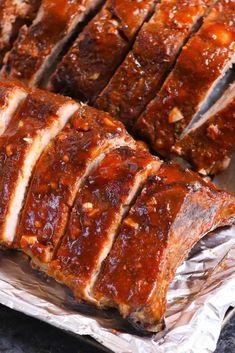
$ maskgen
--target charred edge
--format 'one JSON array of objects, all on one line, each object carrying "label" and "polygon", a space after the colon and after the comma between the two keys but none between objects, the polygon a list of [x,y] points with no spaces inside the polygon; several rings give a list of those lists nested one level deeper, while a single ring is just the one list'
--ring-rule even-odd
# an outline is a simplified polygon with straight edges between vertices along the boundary
[{"label": "charred edge", "polygon": [[25,25],[28,27],[31,25],[35,18],[37,14],[38,10],[40,6],[40,2],[39,0],[37,7],[33,13],[33,16],[29,16],[29,14],[24,18],[20,17],[16,18],[15,22],[13,24],[13,30],[10,39],[9,44],[3,49],[1,53],[0,64],[0,68],[2,68],[2,64],[4,63],[4,59],[8,54],[8,52],[10,52],[14,44],[14,43],[17,39],[21,28]]},{"label": "charred edge", "polygon": [[[168,77],[174,69],[181,54],[185,45],[189,42],[192,37],[198,33],[204,22],[204,20],[209,14],[211,10],[215,7],[219,0],[215,0],[211,6],[208,9],[203,16],[199,18],[195,24],[189,32],[189,33],[184,40],[174,60],[174,61],[160,81],[158,90],[152,98],[153,99],[157,92],[159,92],[163,86],[166,81]],[[151,100],[145,105],[145,106],[141,113],[144,111]],[[140,113],[139,117],[141,115]]]},{"label": "charred edge", "polygon": [[52,61],[51,59],[49,66],[46,69],[46,74],[45,76],[45,71],[43,76],[39,81],[38,86],[41,88],[52,90],[49,84],[54,73],[57,69],[58,65],[62,62],[63,58],[68,52],[74,43],[78,36],[82,31],[84,28],[101,9],[104,4],[106,0],[101,0],[101,2],[93,9],[88,13],[82,21],[77,24],[75,28],[72,32],[60,51],[55,57]]},{"label": "charred edge", "polygon": [[[107,82],[102,90],[98,92],[96,96],[90,103],[92,106],[96,107],[96,100],[100,94],[101,95],[106,89],[116,72],[123,63],[125,60],[130,51],[132,50],[137,37],[143,26],[143,25],[149,21],[154,13],[155,9],[157,5],[161,0],[159,0],[154,4],[153,8],[149,13],[145,19],[142,24],[136,32],[131,41],[119,27],[118,31],[119,35],[126,43],[129,43],[129,47],[127,49],[123,54],[122,60],[121,60],[119,64],[113,71]],[[114,19],[119,23],[121,23],[119,18],[115,13],[115,12],[110,10]]]}]

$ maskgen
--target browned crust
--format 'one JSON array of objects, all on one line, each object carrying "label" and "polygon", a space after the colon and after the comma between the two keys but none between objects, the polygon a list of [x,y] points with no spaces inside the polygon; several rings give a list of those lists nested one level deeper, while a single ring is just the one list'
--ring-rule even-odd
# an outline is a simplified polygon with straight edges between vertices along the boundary
[{"label": "browned crust", "polygon": [[34,0],[30,1],[26,0],[17,1],[11,0],[2,0],[0,6],[0,65],[3,59],[6,52],[10,49],[11,45],[17,36],[19,30],[21,26],[26,25],[31,23],[35,16],[36,12],[38,9],[40,4],[40,0]]},{"label": "browned crust", "polygon": [[26,93],[26,89],[25,88],[20,82],[12,81],[1,80],[0,83],[0,108],[1,110],[6,108],[8,105],[10,100],[14,94],[15,91],[19,89],[20,89]]},{"label": "browned crust", "polygon": [[218,190],[210,183],[206,183],[196,174],[183,169],[175,164],[164,164],[156,175],[150,178],[148,184],[124,221],[116,241],[94,287],[94,293],[102,305],[117,306],[124,316],[130,316],[133,320],[139,322],[146,330],[154,330],[162,320],[166,305],[166,294],[168,286],[173,278],[177,267],[183,260],[194,244],[204,235],[216,227],[235,222],[235,198],[227,193]]},{"label": "browned crust", "polygon": [[6,218],[10,208],[12,197],[13,197],[18,179],[20,177],[25,158],[35,137],[37,136],[40,130],[50,126],[57,118],[57,111],[65,102],[69,102],[71,99],[38,90],[36,90],[28,95],[26,99],[12,119],[7,129],[1,137],[0,144],[0,242],[4,242]]},{"label": "browned crust", "polygon": [[[180,140],[177,143],[173,148],[173,152],[186,159],[202,174],[215,174],[222,171],[227,168],[230,162],[233,152],[235,152],[235,91],[228,105],[213,115],[197,128],[193,129]],[[235,84],[233,89],[235,90]]]},{"label": "browned crust", "polygon": [[131,128],[150,100],[154,98],[164,79],[172,67],[177,55],[195,26],[198,20],[205,14],[209,7],[213,4],[214,0],[196,0],[192,1],[188,0],[163,0],[156,8],[154,14],[149,22],[144,25],[138,35],[133,48],[96,101],[96,106],[101,109],[107,111],[113,116],[122,121],[127,126]]},{"label": "browned crust", "polygon": [[72,205],[79,187],[79,182],[87,171],[92,162],[111,146],[117,144],[134,144],[133,140],[126,133],[124,128],[121,123],[113,121],[107,113],[103,113],[87,106],[81,106],[70,122],[58,136],[52,142],[42,156],[36,167],[34,172],[17,234],[21,249],[32,256],[33,261],[46,265],[50,261],[57,246],[65,230]]},{"label": "browned crust", "polygon": [[59,66],[52,80],[52,84],[55,91],[62,92],[75,98],[86,100],[93,102],[96,97],[108,82],[115,70],[124,58],[133,41],[136,34],[146,18],[152,11],[156,0],[143,0],[139,1],[125,0],[108,0],[103,8],[89,23],[85,28]]},{"label": "browned crust", "polygon": [[[77,23],[81,22],[87,14],[94,8],[95,4],[99,4],[99,0],[94,1],[88,0],[43,0],[37,16],[32,25],[28,29],[25,25],[21,30],[20,33],[11,51],[8,56],[4,70],[10,77],[19,79],[31,86],[37,85],[42,78],[42,75],[49,65],[49,57],[53,52],[57,44],[64,40],[71,35],[74,30]],[[55,58],[62,49],[58,48],[58,53],[55,53]]]},{"label": "browned crust", "polygon": [[[118,228],[123,217],[122,213],[128,210],[130,196],[134,198],[148,176],[159,167],[160,161],[141,149],[134,150],[126,146],[114,150],[107,154],[94,171],[90,174],[78,195],[75,202],[66,233],[60,246],[55,259],[50,265],[49,273],[55,278],[69,286],[74,292],[77,299],[87,299],[87,291],[97,271],[99,271],[104,254],[108,252],[114,240]],[[138,187],[135,186],[138,179]],[[136,188],[135,192],[132,189]]]},{"label": "browned crust", "polygon": [[154,100],[150,103],[138,121],[136,126],[136,130],[149,141],[154,149],[164,155],[169,155],[171,148],[175,143],[181,133],[194,117],[215,81],[219,78],[226,67],[231,61],[235,54],[235,4],[233,0],[221,0],[206,19],[198,34],[193,37],[188,43],[179,57],[174,69],[161,90]]}]

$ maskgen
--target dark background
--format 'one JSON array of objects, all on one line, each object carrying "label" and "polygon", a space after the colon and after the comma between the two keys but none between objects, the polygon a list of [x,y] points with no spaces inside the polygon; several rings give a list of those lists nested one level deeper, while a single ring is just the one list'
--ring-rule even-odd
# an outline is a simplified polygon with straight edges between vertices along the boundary
[{"label": "dark background", "polygon": [[[0,352],[13,353],[93,353],[97,353],[110,352],[107,350],[103,350],[97,347],[96,343],[91,341],[89,345],[77,338],[46,324],[0,305]],[[216,353],[235,353],[235,315],[224,328],[221,334]]]}]

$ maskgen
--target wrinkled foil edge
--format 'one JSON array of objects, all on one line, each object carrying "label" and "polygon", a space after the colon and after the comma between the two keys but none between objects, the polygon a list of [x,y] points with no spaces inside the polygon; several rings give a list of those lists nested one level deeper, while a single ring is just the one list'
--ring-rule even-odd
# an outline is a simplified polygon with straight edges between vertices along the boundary
[{"label": "wrinkled foil edge", "polygon": [[[166,329],[159,334],[149,337],[144,337],[129,333],[122,333],[114,328],[116,323],[112,325],[112,320],[107,313],[104,318],[96,318],[96,312],[88,316],[81,314],[75,307],[66,307],[67,294],[63,287],[53,281],[41,277],[29,267],[27,261],[22,255],[0,252],[0,303],[8,307],[41,320],[63,330],[70,332],[76,335],[89,335],[103,345],[116,353],[205,353],[212,353],[216,347],[225,314],[229,307],[235,307],[235,228],[221,230],[203,239],[195,248],[187,261],[181,265],[171,286],[168,295],[168,308],[166,314]],[[229,169],[215,179],[215,183],[222,188],[235,193],[235,156]]]}]

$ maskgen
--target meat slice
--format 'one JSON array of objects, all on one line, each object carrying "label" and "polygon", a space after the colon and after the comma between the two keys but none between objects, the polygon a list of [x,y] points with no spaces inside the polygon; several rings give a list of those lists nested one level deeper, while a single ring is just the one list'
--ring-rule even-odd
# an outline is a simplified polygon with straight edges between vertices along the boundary
[{"label": "meat slice", "polygon": [[29,28],[25,26],[21,29],[19,36],[13,47],[9,55],[5,66],[3,72],[12,78],[16,78],[21,80],[30,86],[36,86],[40,84],[42,80],[48,79],[47,72],[53,65],[67,42],[71,37],[75,30],[78,24],[82,22],[90,12],[96,8],[100,4],[102,0],[42,0],[41,6],[33,23]]},{"label": "meat slice", "polygon": [[188,124],[195,120],[212,92],[222,77],[234,61],[235,57],[235,4],[234,0],[221,0],[212,10],[200,30],[188,43],[184,48],[178,59],[175,67],[157,96],[148,106],[137,123],[136,129],[140,134],[148,139],[154,149],[163,155],[169,155],[171,148],[179,137]]},{"label": "meat slice", "polygon": [[75,199],[78,190],[83,187],[84,179],[111,148],[126,145],[131,145],[136,146],[134,140],[126,133],[124,128],[121,123],[113,121],[107,113],[100,112],[93,108],[82,106],[74,116],[69,124],[54,140],[43,154],[34,172],[17,234],[18,234],[18,241],[21,249],[32,257],[34,263],[42,269],[46,270],[48,262],[52,259],[54,253],[65,231],[69,215]]},{"label": "meat slice", "polygon": [[166,305],[166,295],[168,287],[179,265],[185,258],[195,243],[207,233],[218,227],[235,223],[235,198],[231,195],[217,189],[212,183],[207,183],[196,174],[182,168],[175,164],[170,163],[162,165],[159,172],[150,178],[145,188],[123,223],[111,252],[104,265],[93,288],[93,293],[101,306],[117,306],[124,317],[128,317],[135,323],[150,331],[158,331],[161,327]]},{"label": "meat slice", "polygon": [[199,122],[194,125],[182,139],[177,142],[173,149],[173,151],[187,160],[202,174],[215,174],[222,171],[227,168],[231,160],[231,156],[235,150],[235,82],[227,90],[221,98],[217,102],[202,118]]},{"label": "meat slice", "polygon": [[25,24],[29,24],[33,19],[40,4],[40,0],[1,0],[0,5],[0,63],[1,65],[5,53],[9,50],[12,43],[16,37],[18,33],[19,28]]},{"label": "meat slice", "polygon": [[19,84],[15,82],[7,81],[2,81],[4,82],[0,82],[0,136],[3,134],[16,110],[27,96],[27,93],[25,89]]},{"label": "meat slice", "polygon": [[163,0],[156,8],[154,14],[149,22],[144,24],[136,40],[133,48],[98,98],[96,104],[101,109],[110,112],[113,116],[125,123],[125,125],[131,128],[150,100],[154,98],[169,71],[172,67],[180,50],[191,33],[197,26],[199,21],[207,12],[209,8],[214,2],[214,0],[169,0]]},{"label": "meat slice", "polygon": [[72,289],[77,299],[82,299],[93,302],[93,298],[90,295],[90,288],[95,280],[103,261],[108,254],[114,241],[117,231],[124,216],[149,175],[158,169],[160,165],[160,160],[151,156],[147,151],[125,147],[121,147],[110,152],[105,157],[88,177],[83,187],[79,191],[69,222],[67,230],[58,251],[54,261],[50,264],[49,274]]},{"label": "meat slice", "polygon": [[94,100],[107,83],[118,66],[123,60],[135,37],[136,33],[152,10],[157,0],[142,0],[138,1],[126,0],[108,0],[103,8],[97,15],[85,28],[59,66],[52,80],[53,86],[55,91],[62,92],[76,98],[90,101]]},{"label": "meat slice", "polygon": [[78,107],[78,105],[68,98],[37,90],[28,95],[28,96],[12,119],[7,129],[0,139],[0,244],[7,246],[11,246],[15,237],[15,233],[19,215],[24,199],[25,194],[33,168],[43,150],[54,136],[60,131],[68,120]]}]

